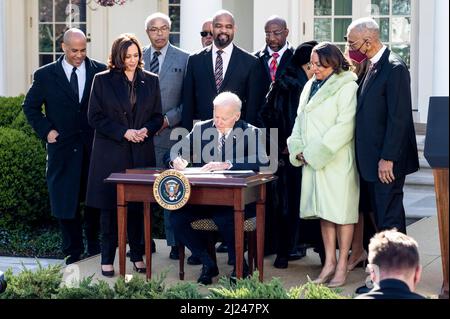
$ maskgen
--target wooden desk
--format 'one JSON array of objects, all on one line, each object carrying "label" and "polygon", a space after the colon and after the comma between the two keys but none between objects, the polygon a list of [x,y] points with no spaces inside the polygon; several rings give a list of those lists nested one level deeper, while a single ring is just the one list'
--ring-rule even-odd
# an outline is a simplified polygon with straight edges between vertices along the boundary
[{"label": "wooden desk", "polygon": [[[265,220],[266,183],[277,178],[271,174],[253,173],[255,174],[210,174],[206,176],[187,175],[191,185],[191,194],[188,204],[201,205],[215,205],[232,206],[234,210],[235,234],[236,266],[236,274],[238,278],[242,278],[243,272],[244,237],[244,208],[246,204],[256,202],[257,259],[257,267],[259,271],[259,280],[263,281],[264,236]],[[117,184],[118,228],[119,260],[120,275],[125,276],[127,206],[127,202],[143,202],[144,208],[145,247],[146,263],[146,275],[147,279],[151,278],[151,212],[150,203],[156,203],[153,193],[153,186],[155,179],[162,171],[156,170],[127,170],[127,173],[112,173],[105,181]]]}]

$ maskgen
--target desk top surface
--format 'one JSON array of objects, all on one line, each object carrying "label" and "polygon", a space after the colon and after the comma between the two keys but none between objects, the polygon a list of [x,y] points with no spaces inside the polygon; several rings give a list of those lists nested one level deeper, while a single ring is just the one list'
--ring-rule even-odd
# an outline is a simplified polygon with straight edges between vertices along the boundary
[{"label": "desk top surface", "polygon": [[[199,175],[195,174],[191,175],[187,174],[185,175],[188,179],[191,185],[196,186],[209,186],[232,187],[251,187],[275,180],[277,178],[273,174],[263,173],[256,173],[237,173],[235,174],[231,173],[223,174],[207,173]],[[104,181],[107,182],[125,184],[153,184],[155,180],[164,170],[152,169],[130,169],[123,173],[113,173]]]}]

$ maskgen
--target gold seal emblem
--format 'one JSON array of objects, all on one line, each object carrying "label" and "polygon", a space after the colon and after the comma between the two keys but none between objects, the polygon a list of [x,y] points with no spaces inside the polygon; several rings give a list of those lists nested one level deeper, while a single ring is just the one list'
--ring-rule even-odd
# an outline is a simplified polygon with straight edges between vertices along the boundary
[{"label": "gold seal emblem", "polygon": [[191,187],[188,179],[185,175],[178,171],[173,169],[171,169],[163,172],[156,178],[153,187],[153,194],[156,201],[159,205],[165,209],[172,210],[176,210],[184,206],[188,202],[191,192]]}]

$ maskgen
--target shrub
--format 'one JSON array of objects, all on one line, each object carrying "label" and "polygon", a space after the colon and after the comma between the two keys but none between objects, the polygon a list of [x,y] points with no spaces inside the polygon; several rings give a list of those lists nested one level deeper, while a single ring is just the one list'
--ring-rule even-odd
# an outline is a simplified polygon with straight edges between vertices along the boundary
[{"label": "shrub", "polygon": [[19,227],[27,228],[37,221],[42,222],[43,219],[50,217],[49,210],[49,203],[47,187],[45,178],[46,156],[46,152],[39,141],[35,138],[15,129],[0,127],[0,228],[6,228],[11,229]]},{"label": "shrub", "polygon": [[47,224],[37,229],[29,230],[17,229],[9,230],[0,230],[0,255],[7,256],[23,256],[27,257],[31,256],[44,258],[64,258],[64,254],[60,250],[62,240],[60,232],[58,228],[51,224],[47,226]]},{"label": "shrub", "polygon": [[223,277],[219,279],[219,283],[220,287],[216,288],[211,288],[209,289],[211,293],[207,298],[214,299],[242,299],[240,298],[249,299],[287,299],[289,297],[279,278],[274,277],[270,282],[259,282],[259,274],[256,270],[251,277],[244,279],[237,279],[235,284],[231,284],[229,278]]},{"label": "shrub", "polygon": [[28,122],[25,115],[23,111],[20,111],[16,117],[11,123],[8,127],[24,132],[27,136],[33,136],[39,139],[42,145],[45,147],[45,142],[40,139],[31,126]]},{"label": "shrub", "polygon": [[0,295],[0,299],[50,299],[53,295],[57,294],[62,280],[62,264],[56,265],[50,265],[44,269],[37,259],[38,269],[34,272],[23,266],[23,270],[17,275],[13,275],[12,270],[9,268],[5,274],[5,278],[8,284],[5,292]]},{"label": "shrub", "polygon": [[294,287],[290,289],[288,294],[291,299],[345,299],[349,298],[340,294],[341,289],[331,289],[321,284],[315,284],[309,281],[307,283],[298,287]]},{"label": "shrub", "polygon": [[167,288],[161,295],[162,300],[163,299],[201,299],[205,297],[198,291],[198,284],[197,284],[190,282],[186,282],[184,283],[178,283],[172,287]]},{"label": "shrub", "polygon": [[114,290],[110,287],[108,283],[102,280],[99,280],[98,283],[93,284],[92,281],[93,275],[83,279],[79,282],[77,287],[72,287],[62,286],[54,297],[56,299],[114,299]]},{"label": "shrub", "polygon": [[22,110],[22,105],[24,98],[24,94],[16,97],[4,97],[0,96],[0,126],[9,126],[14,120],[17,116]]},{"label": "shrub", "polygon": [[161,298],[161,295],[165,289],[164,281],[167,275],[168,270],[155,277],[150,280],[151,281],[146,281],[143,277],[139,276],[133,276],[131,280],[125,283],[125,279],[121,277],[117,280],[114,286],[115,295],[117,299],[157,299]]}]

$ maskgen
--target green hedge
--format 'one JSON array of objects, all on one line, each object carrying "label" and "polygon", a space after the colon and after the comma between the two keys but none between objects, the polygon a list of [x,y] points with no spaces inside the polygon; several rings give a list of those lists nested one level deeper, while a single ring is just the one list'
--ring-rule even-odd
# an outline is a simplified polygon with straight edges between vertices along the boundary
[{"label": "green hedge", "polygon": [[0,96],[0,126],[9,126],[16,118],[22,110],[22,104],[24,100],[24,94],[16,97],[4,97]]},{"label": "green hedge", "polygon": [[18,130],[0,126],[0,228],[14,229],[19,228],[28,228],[49,218],[50,214],[48,194],[45,177],[46,159],[46,152],[39,140]]},{"label": "green hedge", "polygon": [[317,285],[310,282],[303,285],[286,290],[278,278],[261,283],[258,279],[259,275],[256,271],[251,278],[237,280],[236,284],[230,284],[229,279],[224,277],[219,280],[218,287],[209,288],[209,293],[199,293],[200,284],[189,282],[180,282],[169,288],[164,283],[168,271],[166,271],[148,281],[141,275],[133,276],[131,280],[126,282],[123,277],[119,277],[112,288],[104,281],[93,282],[93,276],[72,282],[68,286],[63,280],[62,265],[55,265],[44,268],[38,263],[38,270],[34,273],[26,268],[17,275],[13,275],[11,268],[6,272],[5,277],[8,283],[6,291],[0,295],[0,299],[139,299],[262,299],[345,299],[350,297],[340,295],[340,290],[333,290],[322,285]]}]

